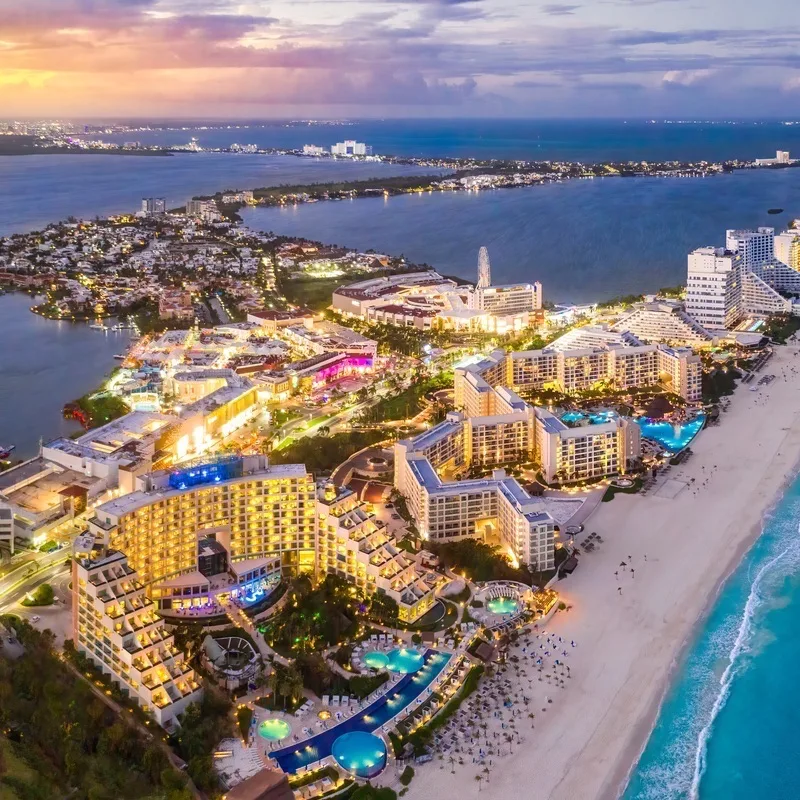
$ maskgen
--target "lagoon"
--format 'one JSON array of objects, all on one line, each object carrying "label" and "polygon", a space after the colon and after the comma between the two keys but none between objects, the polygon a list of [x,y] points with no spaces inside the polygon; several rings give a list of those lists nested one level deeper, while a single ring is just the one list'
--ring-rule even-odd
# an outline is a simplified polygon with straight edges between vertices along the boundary
[{"label": "lagoon", "polygon": [[14,293],[0,296],[0,445],[16,445],[14,459],[27,458],[36,454],[40,437],[45,441],[60,436],[65,436],[80,429],[77,423],[63,419],[61,412],[64,404],[97,387],[116,364],[114,354],[124,352],[130,339],[129,331],[99,331],[90,329],[88,324],[49,320],[29,311],[37,301],[28,294]]},{"label": "lagoon", "polygon": [[[246,209],[243,213],[245,224],[257,229],[404,256],[413,262],[429,264],[441,272],[475,280],[479,247],[488,246],[494,283],[540,280],[547,300],[585,302],[631,293],[651,292],[685,282],[687,253],[698,246],[724,245],[726,228],[786,225],[791,216],[800,216],[800,168],[777,171],[755,170],[704,178],[613,178],[571,181],[531,187],[471,192],[452,192],[314,203],[296,206]],[[785,216],[768,216],[768,208],[786,208]]]},{"label": "lagoon", "polygon": [[214,153],[183,154],[166,157],[95,155],[0,156],[0,236],[33,230],[68,217],[88,218],[138,211],[143,197],[165,197],[168,209],[182,206],[194,195],[210,194],[227,189],[242,189],[289,184],[361,179],[383,175],[429,174],[435,170],[404,165],[307,159],[274,155],[237,155]]}]

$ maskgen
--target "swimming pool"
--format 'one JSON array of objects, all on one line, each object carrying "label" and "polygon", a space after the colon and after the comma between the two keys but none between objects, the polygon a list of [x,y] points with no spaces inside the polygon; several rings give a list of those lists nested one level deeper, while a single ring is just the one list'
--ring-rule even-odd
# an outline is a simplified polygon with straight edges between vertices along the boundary
[{"label": "swimming pool", "polygon": [[386,669],[389,664],[389,657],[383,652],[373,650],[365,653],[362,660],[367,667],[378,670]]},{"label": "swimming pool", "polygon": [[405,674],[416,673],[423,666],[424,658],[420,653],[412,649],[403,647],[391,650],[388,654],[388,668],[394,672]]},{"label": "swimming pool", "polygon": [[424,665],[416,674],[406,674],[387,695],[382,696],[365,709],[336,726],[322,732],[307,741],[277,750],[271,753],[283,771],[292,775],[299,769],[331,755],[334,742],[341,736],[352,731],[362,731],[370,733],[378,729],[421,695],[443,670],[451,658],[450,654],[427,650],[423,657]]},{"label": "swimming pool", "polygon": [[261,722],[258,727],[258,734],[263,738],[272,741],[277,741],[287,738],[291,732],[291,727],[286,721],[276,718],[268,718]]},{"label": "swimming pool", "polygon": [[561,420],[566,423],[576,423],[588,419],[591,424],[600,424],[615,419],[617,416],[616,411],[610,410],[589,413],[576,410],[572,410],[561,415]]},{"label": "swimming pool", "polygon": [[371,778],[380,773],[386,765],[387,750],[384,741],[374,734],[361,731],[351,731],[340,736],[334,741],[331,750],[333,756],[339,765],[358,777]]},{"label": "swimming pool", "polygon": [[494,614],[501,615],[513,614],[517,612],[519,608],[518,602],[514,599],[510,597],[497,597],[489,600],[486,605],[488,610]]},{"label": "swimming pool", "polygon": [[694,438],[702,428],[705,420],[705,414],[699,414],[687,422],[675,423],[643,417],[637,418],[636,421],[640,427],[642,437],[655,441],[663,447],[670,453],[675,454],[684,449]]}]

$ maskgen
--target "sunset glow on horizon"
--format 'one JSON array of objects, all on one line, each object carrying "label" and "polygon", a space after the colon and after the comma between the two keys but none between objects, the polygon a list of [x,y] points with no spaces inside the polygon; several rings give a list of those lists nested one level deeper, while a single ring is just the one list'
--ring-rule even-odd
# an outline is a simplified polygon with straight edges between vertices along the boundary
[{"label": "sunset glow on horizon", "polygon": [[237,2],[231,0],[0,0],[0,104],[6,116],[143,116],[247,118],[295,115],[366,116],[609,116],[629,115],[790,116],[800,97],[797,26],[787,25],[789,0],[771,0],[756,7],[745,0],[709,0],[698,7],[692,0],[586,0],[582,3],[523,3],[518,0],[288,0]]}]

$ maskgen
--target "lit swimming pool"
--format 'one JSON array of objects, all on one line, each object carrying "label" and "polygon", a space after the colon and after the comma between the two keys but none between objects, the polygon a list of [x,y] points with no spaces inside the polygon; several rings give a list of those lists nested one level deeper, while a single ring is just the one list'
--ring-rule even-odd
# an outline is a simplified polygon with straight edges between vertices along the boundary
[{"label": "lit swimming pool", "polygon": [[385,653],[378,651],[367,651],[363,657],[363,663],[368,667],[378,670],[386,669],[389,664],[389,658]]},{"label": "lit swimming pool", "polygon": [[291,732],[291,727],[286,721],[276,718],[270,718],[261,722],[258,727],[258,734],[263,738],[272,741],[277,741],[287,738]]},{"label": "lit swimming pool", "polygon": [[417,673],[423,665],[424,660],[422,654],[412,649],[403,647],[391,650],[388,654],[388,668],[394,672],[405,674]]},{"label": "lit swimming pool", "polygon": [[655,441],[672,454],[680,452],[692,441],[702,428],[705,420],[705,414],[699,414],[688,422],[674,423],[662,420],[653,420],[642,416],[636,420],[640,427],[642,437]]},{"label": "lit swimming pool", "polygon": [[387,751],[384,741],[373,734],[361,731],[352,731],[339,736],[333,743],[331,750],[333,756],[339,765],[354,775],[364,778],[371,778],[380,773],[386,764]]},{"label": "lit swimming pool", "polygon": [[519,607],[518,602],[514,599],[510,597],[498,597],[488,600],[487,605],[488,610],[494,614],[501,615],[513,614],[517,612]]},{"label": "lit swimming pool", "polygon": [[450,654],[429,650],[423,656],[424,665],[416,674],[405,674],[391,691],[376,700],[368,707],[336,726],[322,732],[306,741],[270,752],[283,771],[293,775],[299,769],[314,763],[331,755],[334,742],[344,734],[356,731],[370,733],[378,729],[423,694],[446,666],[451,658]]},{"label": "lit swimming pool", "polygon": [[591,424],[600,424],[615,419],[617,415],[615,411],[611,410],[589,413],[576,410],[565,412],[561,417],[562,421],[569,424],[578,422],[588,419]]}]

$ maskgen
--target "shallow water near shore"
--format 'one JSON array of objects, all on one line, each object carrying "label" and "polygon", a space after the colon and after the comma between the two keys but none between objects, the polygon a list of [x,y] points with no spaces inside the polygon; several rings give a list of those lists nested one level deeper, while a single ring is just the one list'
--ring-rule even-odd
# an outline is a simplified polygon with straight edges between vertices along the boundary
[{"label": "shallow water near shore", "polygon": [[702,624],[688,650],[662,705],[656,725],[622,796],[624,800],[683,800],[690,797],[706,800],[741,800],[757,797],[778,800],[800,797],[800,762],[791,755],[800,745],[800,684],[794,679],[800,658],[800,535],[800,476],[793,481],[765,521],[764,531],[724,586],[707,620]]}]

